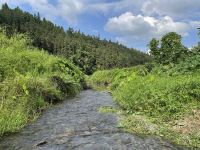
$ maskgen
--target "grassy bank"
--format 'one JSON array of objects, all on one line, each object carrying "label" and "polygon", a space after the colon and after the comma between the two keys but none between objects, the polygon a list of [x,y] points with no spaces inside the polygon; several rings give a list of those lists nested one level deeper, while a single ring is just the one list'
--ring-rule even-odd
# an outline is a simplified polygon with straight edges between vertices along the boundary
[{"label": "grassy bank", "polygon": [[[149,74],[147,67],[143,66],[127,69],[119,69],[100,71],[93,74],[87,81],[90,86],[94,88],[99,87],[111,91],[114,98],[121,108],[121,117],[120,126],[130,132],[145,135],[156,135],[156,136],[168,139],[177,144],[193,147],[200,148],[200,127],[199,129],[200,121],[200,79],[198,70],[192,62],[193,59],[197,65],[196,59],[191,58],[191,62],[187,65],[183,65],[183,62],[175,66],[156,66]],[[193,67],[192,70],[191,72],[191,66]]]},{"label": "grassy bank", "polygon": [[53,56],[45,52],[29,46],[29,40],[23,35],[16,35],[11,38],[6,37],[2,31],[0,31],[0,98],[0,138],[4,133],[14,132],[19,130],[31,120],[38,116],[40,112],[51,104],[58,101],[63,100],[65,97],[74,95],[80,91],[82,87],[84,81],[82,72],[78,71],[80,70],[68,61],[68,60]]}]

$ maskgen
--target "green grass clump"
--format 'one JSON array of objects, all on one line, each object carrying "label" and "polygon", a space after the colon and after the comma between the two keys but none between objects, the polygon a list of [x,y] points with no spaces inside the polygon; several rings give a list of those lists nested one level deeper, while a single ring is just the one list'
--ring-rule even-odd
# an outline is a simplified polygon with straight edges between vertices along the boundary
[{"label": "green grass clump", "polygon": [[118,111],[116,108],[108,106],[104,106],[99,108],[99,112],[104,113],[117,113]]},{"label": "green grass clump", "polygon": [[147,71],[146,70],[143,66],[140,66],[136,67],[120,69],[116,69],[108,70],[97,71],[91,76],[87,78],[87,84],[91,87],[95,88],[96,89],[103,89],[110,88],[108,89],[113,90],[118,87],[121,81],[122,81],[132,74],[132,72],[136,72],[138,74],[142,75],[146,74]]},{"label": "green grass clump", "polygon": [[62,100],[68,96],[73,96],[81,90],[84,83],[84,77],[81,71],[71,63],[68,60],[53,56],[41,50],[29,46],[29,40],[23,35],[16,35],[10,38],[6,37],[2,31],[0,31],[0,99],[0,138],[4,133],[14,132],[19,130],[31,120],[38,116],[38,114],[52,103]]},{"label": "green grass clump", "polygon": [[[149,73],[144,65],[135,68],[125,69],[121,69],[106,71],[99,71],[95,73],[89,78],[88,82],[93,85],[94,88],[106,82],[109,83],[107,87],[111,92],[116,102],[118,103],[122,110],[122,118],[120,124],[121,127],[130,132],[148,135],[155,135],[169,139],[175,143],[192,147],[196,147],[200,148],[199,137],[200,139],[199,125],[200,119],[198,115],[200,111],[200,78],[198,69],[198,65],[192,65],[184,66],[180,63],[175,66],[170,66],[154,67],[153,71]],[[193,66],[192,72],[188,71],[189,66]],[[197,64],[195,58],[192,64]],[[185,68],[184,71],[179,68]]]},{"label": "green grass clump", "polygon": [[151,117],[159,118],[158,120],[166,121],[167,122],[175,119],[179,119],[184,113],[189,112],[194,109],[200,109],[199,101],[200,97],[200,80],[199,75],[171,76],[164,76],[148,75],[144,77],[138,76],[134,73],[126,79],[113,93],[114,96],[119,105],[126,109],[130,110],[134,113],[135,112],[140,112]]}]

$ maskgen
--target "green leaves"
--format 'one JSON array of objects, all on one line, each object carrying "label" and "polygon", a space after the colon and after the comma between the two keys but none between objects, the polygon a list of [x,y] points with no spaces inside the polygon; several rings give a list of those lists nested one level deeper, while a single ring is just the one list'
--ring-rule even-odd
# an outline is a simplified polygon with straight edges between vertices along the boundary
[{"label": "green leaves", "polygon": [[186,54],[187,56],[188,49],[182,45],[181,40],[181,36],[174,32],[169,32],[171,33],[168,33],[162,37],[160,43],[160,48],[159,45],[159,41],[155,39],[152,39],[149,44],[149,46],[150,52],[153,57],[155,62],[160,64],[164,64],[177,63],[185,57]]},{"label": "green leaves", "polygon": [[150,41],[150,42],[148,46],[149,46],[150,52],[150,53],[155,61],[155,62],[159,63],[160,61],[160,53],[158,45],[159,47],[159,41],[154,38]]},{"label": "green leaves", "polygon": [[[27,39],[22,35],[16,35],[10,38],[6,37],[0,30],[0,73],[0,119],[0,136],[7,132],[14,132],[22,128],[27,122],[36,117],[37,117],[41,110],[47,107],[51,103],[61,100],[66,96],[73,96],[79,92],[82,88],[84,81],[84,76],[82,72],[75,66],[69,61],[65,59],[50,55],[48,53],[29,46],[27,44]],[[55,78],[58,80],[51,80]]]},{"label": "green leaves", "polygon": [[25,84],[23,84],[22,87],[26,95],[29,95],[29,90],[28,92],[27,88]]}]

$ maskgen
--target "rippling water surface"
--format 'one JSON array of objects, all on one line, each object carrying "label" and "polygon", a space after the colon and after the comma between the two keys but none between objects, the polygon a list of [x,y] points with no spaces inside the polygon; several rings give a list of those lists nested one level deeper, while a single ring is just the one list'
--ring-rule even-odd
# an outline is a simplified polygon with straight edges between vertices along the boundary
[{"label": "rippling water surface", "polygon": [[143,138],[123,132],[121,129],[117,128],[117,116],[113,114],[103,114],[98,112],[98,109],[102,106],[114,106],[112,101],[112,97],[106,92],[99,92],[91,90],[87,90],[82,92],[76,97],[72,99],[64,101],[64,102],[55,106],[44,112],[42,116],[35,121],[34,123],[27,126],[19,133],[5,137],[0,143],[0,150],[67,150],[72,150],[70,149],[79,150],[141,150],[165,150],[172,149],[176,150],[182,148],[178,148],[167,142],[156,139],[151,137],[147,138]]}]

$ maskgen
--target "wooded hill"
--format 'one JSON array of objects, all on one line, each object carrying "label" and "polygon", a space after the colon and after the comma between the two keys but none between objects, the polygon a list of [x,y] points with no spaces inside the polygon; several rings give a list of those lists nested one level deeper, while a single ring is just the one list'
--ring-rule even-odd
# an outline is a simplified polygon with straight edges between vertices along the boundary
[{"label": "wooded hill", "polygon": [[0,25],[4,27],[8,36],[10,36],[14,33],[22,33],[26,34],[31,38],[33,46],[43,49],[47,51],[51,54],[59,55],[69,59],[76,65],[80,67],[86,74],[92,74],[95,70],[104,69],[108,69],[118,67],[118,68],[134,66],[134,65],[143,64],[151,59],[149,56],[135,49],[131,49],[124,46],[118,43],[113,42],[110,40],[101,40],[100,37],[95,36],[87,35],[79,31],[75,31],[73,28],[69,28],[66,32],[61,26],[58,26],[49,21],[44,18],[41,18],[39,12],[37,15],[33,15],[27,12],[22,11],[20,8],[11,9],[7,4],[4,4],[0,10]]}]

